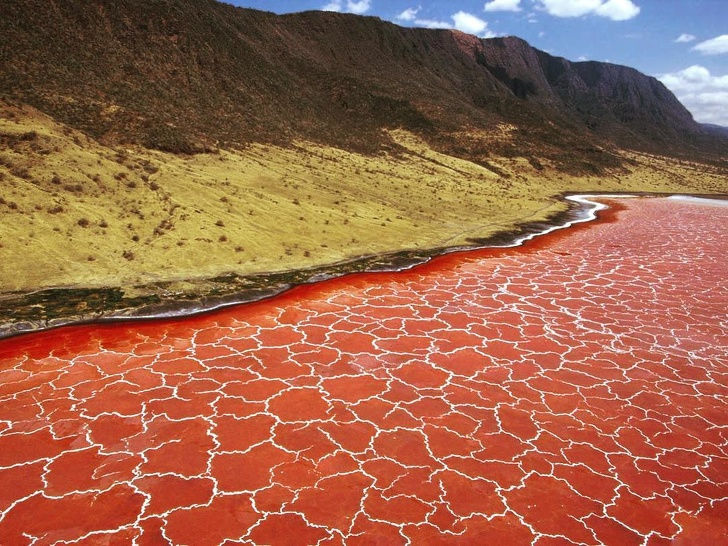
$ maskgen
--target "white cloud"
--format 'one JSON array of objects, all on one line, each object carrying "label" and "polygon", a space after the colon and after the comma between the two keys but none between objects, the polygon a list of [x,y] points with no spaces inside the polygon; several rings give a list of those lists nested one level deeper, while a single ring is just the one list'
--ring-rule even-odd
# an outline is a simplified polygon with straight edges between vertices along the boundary
[{"label": "white cloud", "polygon": [[551,15],[559,17],[578,17],[586,15],[595,15],[605,17],[617,21],[621,21],[633,18],[640,13],[640,8],[631,0],[536,0],[545,11]]},{"label": "white cloud", "polygon": [[331,2],[330,2],[322,7],[321,9],[324,11],[329,11],[338,12],[342,11],[343,7],[342,6],[342,2],[339,0],[335,0]]},{"label": "white cloud", "polygon": [[487,23],[483,20],[474,15],[463,11],[459,11],[451,16],[454,22],[454,27],[458,30],[471,34],[478,35],[487,29]]},{"label": "white cloud", "polygon": [[333,0],[321,8],[324,11],[343,12],[343,11],[356,14],[363,14],[370,10],[371,6],[371,0],[346,0],[345,4],[343,0]]},{"label": "white cloud", "polygon": [[551,15],[559,17],[578,17],[592,12],[598,8],[601,4],[603,0],[539,0],[545,10]]},{"label": "white cloud", "polygon": [[433,29],[448,29],[452,28],[452,24],[448,22],[436,20],[428,19],[416,19],[414,23],[416,26],[421,27]]},{"label": "white cloud", "polygon": [[681,71],[665,74],[659,78],[693,114],[697,122],[712,123],[728,126],[728,74],[723,76],[713,76],[707,68],[699,65],[693,65]]},{"label": "white cloud", "polygon": [[484,11],[511,11],[516,12],[521,10],[520,5],[520,0],[489,0],[484,6]]},{"label": "white cloud", "polygon": [[396,17],[397,20],[406,21],[414,21],[417,15],[421,9],[421,6],[416,8],[409,8],[405,10]]},{"label": "white cloud", "polygon": [[615,21],[623,21],[636,17],[640,12],[640,8],[630,0],[608,0],[596,9],[595,13],[600,16],[607,17]]},{"label": "white cloud", "polygon": [[676,43],[688,43],[694,41],[697,37],[691,34],[683,33],[678,38],[673,41]]},{"label": "white cloud", "polygon": [[[495,37],[497,34],[490,30],[487,22],[468,12],[460,11],[451,15],[452,22],[434,19],[416,18],[416,12],[406,10],[397,17],[398,20],[412,22],[414,26],[435,29],[455,29],[467,33],[476,35],[482,38],[488,38]],[[411,16],[414,20],[407,18]]]},{"label": "white cloud", "polygon": [[361,14],[365,13],[370,10],[371,4],[371,0],[361,0],[357,1],[347,0],[347,11],[353,13],[357,14]]},{"label": "white cloud", "polygon": [[704,54],[715,55],[728,53],[728,33],[715,38],[701,42],[692,48]]}]

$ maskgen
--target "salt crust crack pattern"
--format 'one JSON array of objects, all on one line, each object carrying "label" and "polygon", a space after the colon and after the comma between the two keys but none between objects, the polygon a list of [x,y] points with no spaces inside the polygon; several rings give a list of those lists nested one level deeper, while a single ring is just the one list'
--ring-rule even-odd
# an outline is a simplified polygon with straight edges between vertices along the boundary
[{"label": "salt crust crack pattern", "polygon": [[661,199],[626,200],[618,219],[543,237],[527,248],[473,252],[444,257],[405,273],[353,276],[295,290],[272,300],[182,321],[75,327],[0,342],[0,544],[305,544],[412,543],[607,544],[718,543],[728,538],[728,365],[727,208]]}]

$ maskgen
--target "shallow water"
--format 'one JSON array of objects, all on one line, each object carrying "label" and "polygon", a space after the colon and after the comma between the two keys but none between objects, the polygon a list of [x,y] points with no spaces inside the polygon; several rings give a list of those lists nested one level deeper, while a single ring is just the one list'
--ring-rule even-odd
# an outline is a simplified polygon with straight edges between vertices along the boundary
[{"label": "shallow water", "polygon": [[299,288],[271,300],[184,320],[74,327],[0,341],[0,543],[24,543],[23,533],[42,544],[74,539],[217,544],[229,539],[261,543],[415,542],[526,543],[551,540],[610,544],[655,543],[674,538],[695,543],[717,543],[728,534],[728,450],[725,433],[728,422],[728,236],[728,208],[716,204],[670,199],[614,200],[600,221],[539,237],[520,248],[483,250],[444,256],[406,272],[355,275]]}]

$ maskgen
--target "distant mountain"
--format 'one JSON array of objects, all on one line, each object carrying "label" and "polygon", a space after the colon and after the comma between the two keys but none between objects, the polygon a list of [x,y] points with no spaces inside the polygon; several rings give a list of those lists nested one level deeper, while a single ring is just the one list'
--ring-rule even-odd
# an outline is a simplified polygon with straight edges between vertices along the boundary
[{"label": "distant mountain", "polygon": [[704,124],[701,124],[704,131],[719,136],[728,138],[728,127],[723,126],[715,124],[702,123]]},{"label": "distant mountain", "polygon": [[[630,148],[684,156],[715,157],[726,149],[706,132],[663,84],[628,67],[596,62],[573,62],[546,54],[516,37],[481,39],[455,31],[403,28],[376,18],[324,12],[307,12],[280,16],[206,0],[4,0],[0,5],[0,96],[28,103],[105,142],[133,142],[169,151],[194,152],[217,146],[237,146],[253,141],[287,143],[303,138],[352,149],[373,151],[389,144],[381,129],[400,126],[423,136],[438,149],[475,160],[491,154],[539,155],[566,167],[577,164],[597,166],[613,161],[609,147]],[[484,142],[482,136],[507,127],[511,138]]]}]

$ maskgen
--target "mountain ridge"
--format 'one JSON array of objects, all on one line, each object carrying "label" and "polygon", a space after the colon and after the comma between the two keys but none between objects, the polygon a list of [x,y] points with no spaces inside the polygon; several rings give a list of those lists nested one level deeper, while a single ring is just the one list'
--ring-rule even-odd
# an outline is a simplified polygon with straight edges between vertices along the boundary
[{"label": "mountain ridge", "polygon": [[723,125],[708,123],[702,123],[702,128],[708,133],[717,135],[723,137],[728,137],[728,127]]},{"label": "mountain ridge", "polygon": [[[212,0],[120,0],[76,0],[46,3],[39,0],[7,0],[0,9],[0,96],[25,102],[94,137],[110,143],[130,142],[169,151],[190,153],[256,142],[291,143],[300,138],[372,153],[391,146],[382,129],[403,128],[419,134],[442,151],[482,163],[491,154],[546,157],[565,169],[597,169],[617,163],[609,148],[627,148],[686,157],[716,158],[724,144],[706,133],[663,84],[628,67],[590,61],[574,63],[538,50],[516,37],[482,39],[456,31],[406,28],[372,17],[312,11],[281,15],[231,6]],[[502,125],[514,127],[509,139],[496,141],[483,137]]]}]

